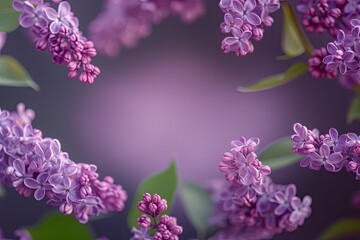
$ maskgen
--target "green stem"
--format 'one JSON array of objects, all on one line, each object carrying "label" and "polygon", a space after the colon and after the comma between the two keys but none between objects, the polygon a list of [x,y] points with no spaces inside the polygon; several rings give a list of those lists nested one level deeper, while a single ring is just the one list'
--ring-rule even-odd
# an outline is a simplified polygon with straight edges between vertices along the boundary
[{"label": "green stem", "polygon": [[298,35],[300,38],[300,40],[304,47],[308,56],[311,57],[314,50],[314,48],[309,40],[302,29],[295,15],[295,13],[293,9],[289,3],[287,2],[282,2],[280,3],[284,6],[283,7],[288,9],[290,13],[290,16],[295,24],[296,28],[295,30],[297,31]]}]

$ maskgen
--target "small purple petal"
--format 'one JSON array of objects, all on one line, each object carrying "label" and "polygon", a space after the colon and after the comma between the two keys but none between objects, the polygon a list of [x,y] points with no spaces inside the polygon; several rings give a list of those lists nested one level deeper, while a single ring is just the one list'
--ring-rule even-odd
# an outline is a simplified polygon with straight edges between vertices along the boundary
[{"label": "small purple petal", "polygon": [[22,174],[26,173],[25,172],[25,166],[24,162],[19,159],[15,159],[17,160],[14,160],[13,167],[14,165],[15,170],[21,173]]},{"label": "small purple petal", "polygon": [[247,14],[245,19],[251,24],[255,25],[256,26],[261,24],[261,18],[256,14],[252,12],[251,12]]},{"label": "small purple petal", "polygon": [[56,34],[59,32],[62,25],[63,24],[59,21],[53,21],[50,25],[49,30],[50,28],[51,33]]},{"label": "small purple petal", "polygon": [[43,199],[45,196],[45,190],[43,188],[39,188],[35,191],[34,195],[35,199],[39,201]]},{"label": "small purple petal", "polygon": [[45,13],[46,15],[49,19],[50,20],[54,21],[58,19],[57,17],[57,13],[53,8],[49,7],[45,8]]},{"label": "small purple petal", "polygon": [[320,154],[322,157],[326,157],[330,155],[330,147],[328,145],[324,144],[320,147]]},{"label": "small purple petal", "polygon": [[233,23],[233,17],[230,13],[226,13],[224,17],[224,19],[225,23],[229,25]]},{"label": "small purple petal", "polygon": [[335,44],[331,42],[332,43],[328,43],[327,45],[327,49],[330,54],[335,55],[338,49]]},{"label": "small purple petal", "polygon": [[32,189],[37,189],[41,186],[40,185],[35,179],[30,178],[26,178],[24,181],[25,186]]},{"label": "small purple petal", "polygon": [[69,14],[71,9],[70,4],[66,1],[64,1],[60,3],[58,9],[60,19],[61,18],[65,17]]}]

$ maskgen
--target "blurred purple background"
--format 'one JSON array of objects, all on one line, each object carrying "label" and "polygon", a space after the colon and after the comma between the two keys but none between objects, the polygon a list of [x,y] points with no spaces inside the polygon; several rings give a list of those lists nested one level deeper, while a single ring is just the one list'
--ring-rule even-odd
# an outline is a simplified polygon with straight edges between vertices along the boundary
[{"label": "blurred purple background", "polygon": [[[207,1],[207,14],[191,25],[183,24],[178,18],[170,18],[155,27],[153,34],[134,49],[124,50],[115,60],[100,56],[94,59],[103,72],[93,85],[85,85],[77,81],[67,79],[65,67],[51,64],[49,53],[38,53],[21,28],[10,34],[3,53],[15,56],[21,61],[41,88],[40,92],[22,88],[0,87],[0,107],[13,111],[18,102],[23,102],[38,113],[33,125],[41,129],[45,135],[61,140],[63,150],[69,152],[73,161],[97,164],[101,175],[112,175],[128,192],[127,208],[131,204],[133,195],[139,183],[148,176],[167,167],[171,159],[176,159],[179,168],[180,184],[189,181],[204,184],[215,178],[223,178],[217,167],[223,152],[228,150],[230,141],[241,136],[261,138],[261,147],[265,147],[272,141],[291,134],[293,123],[300,122],[310,128],[316,127],[323,132],[332,127],[337,127],[340,132],[360,132],[359,123],[346,125],[346,113],[353,94],[344,89],[335,81],[313,79],[307,74],[294,82],[273,90],[249,94],[238,93],[235,89],[240,85],[248,85],[268,75],[284,71],[291,63],[274,59],[281,54],[281,10],[275,14],[275,25],[266,29],[263,41],[255,43],[255,53],[240,59],[232,54],[223,54],[220,49],[220,43],[224,36],[218,29],[222,18],[217,1]],[[352,216],[359,216],[360,212],[351,208],[350,197],[359,186],[353,174],[316,172],[295,165],[272,173],[271,177],[278,183],[296,183],[300,197],[308,194],[313,197],[313,213],[303,226],[295,232],[278,236],[274,239],[315,239],[321,231],[338,218]],[[20,197],[11,189],[5,198],[0,198],[0,225],[9,236],[15,228],[34,224],[42,215],[51,210],[45,203]],[[111,218],[90,223],[98,236],[105,235],[112,239],[128,239],[130,233],[126,226],[127,207],[123,212],[114,214]],[[101,8],[101,1],[88,4],[86,0],[71,1],[74,12],[79,16],[81,27],[85,33],[88,24]],[[177,198],[173,213],[185,229],[182,240],[196,236],[186,219],[180,202]],[[326,37],[319,38],[315,36],[312,40],[317,48],[326,43]]]}]

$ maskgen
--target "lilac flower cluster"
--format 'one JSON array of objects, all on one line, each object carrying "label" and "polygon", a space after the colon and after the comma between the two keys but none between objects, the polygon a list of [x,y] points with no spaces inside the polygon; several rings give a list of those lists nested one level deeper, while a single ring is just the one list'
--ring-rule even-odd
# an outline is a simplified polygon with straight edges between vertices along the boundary
[{"label": "lilac flower cluster", "polygon": [[231,142],[232,147],[231,152],[225,152],[223,158],[219,165],[219,170],[225,174],[225,179],[230,182],[236,185],[240,197],[247,201],[251,201],[254,197],[255,199],[257,193],[259,194],[263,194],[265,190],[263,187],[265,176],[269,175],[271,171],[269,166],[263,166],[257,158],[257,156],[254,151],[259,143],[261,141],[257,138],[253,138],[247,139],[242,136],[239,140],[235,140]]},{"label": "lilac flower cluster", "polygon": [[104,9],[95,20],[91,23],[90,27],[91,37],[94,41],[99,51],[109,56],[115,57],[123,47],[130,48],[136,46],[140,39],[149,36],[153,25],[158,23],[170,14],[178,15],[186,22],[190,22],[201,16],[204,12],[204,0],[139,0],[106,0],[105,2]]},{"label": "lilac flower cluster", "polygon": [[297,10],[302,14],[302,22],[308,32],[322,33],[327,30],[331,36],[335,37],[339,29],[344,29],[349,30],[351,27],[349,23],[351,19],[360,17],[360,0],[301,0],[297,6]]},{"label": "lilac flower cluster", "polygon": [[[167,201],[161,198],[158,194],[150,195],[149,193],[145,193],[142,200],[138,203],[137,208],[143,215],[138,218],[138,225],[140,229],[133,228],[132,231],[134,235],[131,239],[132,240],[179,240],[178,234],[179,236],[183,231],[182,227],[178,225],[175,217],[172,217],[165,214],[161,215],[167,208]],[[156,231],[154,235],[150,236],[148,232],[150,230],[154,230]]]},{"label": "lilac flower cluster", "polygon": [[261,164],[254,151],[259,142],[257,138],[246,139],[242,137],[238,140],[231,142],[232,147],[231,152],[226,152],[219,166],[220,171],[224,172],[227,182],[221,181],[211,185],[211,193],[212,199],[215,204],[215,208],[210,222],[222,228],[212,239],[270,239],[276,234],[286,231],[293,231],[303,224],[305,219],[309,217],[311,213],[311,197],[305,196],[302,200],[296,196],[296,188],[294,184],[286,185],[273,184],[268,176],[270,172],[270,168]]},{"label": "lilac flower cluster", "polygon": [[221,47],[224,52],[227,53],[234,51],[237,56],[243,56],[254,51],[254,47],[249,38],[251,38],[257,41],[261,40],[263,36],[265,26],[270,27],[274,20],[269,14],[276,11],[280,8],[280,0],[221,0],[219,4],[221,10],[225,13],[224,18],[224,22],[221,23],[220,28],[223,33],[231,33],[232,36],[225,38],[222,42]]},{"label": "lilac flower cluster", "polygon": [[320,170],[322,166],[329,172],[339,172],[344,166],[347,171],[355,172],[357,180],[360,180],[360,137],[354,133],[350,133],[339,135],[337,130],[333,128],[330,129],[328,134],[320,135],[318,129],[309,130],[304,126],[299,123],[295,123],[293,128],[295,133],[291,138],[293,143],[293,152],[303,157],[300,163],[300,167],[308,167],[314,170]]},{"label": "lilac flower cluster", "polygon": [[339,30],[337,35],[337,39],[333,42],[328,43],[327,47],[328,55],[323,58],[323,63],[326,64],[326,68],[330,71],[339,72],[343,78],[342,82],[343,82],[345,86],[352,86],[352,88],[357,85],[360,86],[360,20],[356,19],[352,19],[350,23],[352,27],[350,32],[345,33],[343,30]]},{"label": "lilac flower cluster", "polygon": [[[55,0],[51,3],[40,0],[13,0],[13,8],[17,11],[21,13],[19,19],[20,25],[25,28],[29,28],[31,32],[37,49],[41,51],[48,49],[52,55],[53,62],[57,64],[66,64],[68,69],[68,77],[72,79],[77,77],[80,81],[88,83],[93,83],[95,79],[100,73],[100,69],[91,63],[92,58],[96,56],[97,52],[92,41],[87,40],[80,31],[78,27],[79,25],[78,21],[71,9],[70,5],[67,1]],[[57,12],[52,6],[59,2]]]},{"label": "lilac flower cluster", "polygon": [[323,47],[317,49],[312,52],[312,56],[309,58],[308,63],[309,67],[309,71],[314,78],[323,78],[325,77],[329,79],[334,79],[337,75],[338,71],[335,69],[331,69],[326,67],[326,64],[323,63],[323,59],[328,55],[327,49]]},{"label": "lilac flower cluster", "polygon": [[115,185],[113,177],[107,176],[101,181],[95,167],[97,166],[81,163],[77,164],[70,160],[69,155],[61,150],[60,142],[58,140],[49,138],[43,138],[41,131],[32,127],[31,123],[35,116],[34,111],[25,108],[23,104],[17,105],[17,112],[9,112],[5,110],[0,110],[0,183],[14,187],[19,194],[25,197],[34,196],[35,199],[39,201],[47,197],[49,205],[58,207],[63,214],[72,214],[82,223],[86,223],[90,217],[111,211],[121,211],[124,207],[124,203],[127,199],[127,195],[120,185]]}]

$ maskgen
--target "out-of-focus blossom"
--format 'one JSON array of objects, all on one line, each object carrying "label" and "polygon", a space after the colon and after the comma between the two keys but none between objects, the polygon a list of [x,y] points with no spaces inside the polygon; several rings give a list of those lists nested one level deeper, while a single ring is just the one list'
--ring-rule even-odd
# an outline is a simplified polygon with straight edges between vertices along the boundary
[{"label": "out-of-focus blossom", "polygon": [[[18,229],[14,231],[14,236],[18,237],[15,239],[24,240],[32,240],[32,238],[27,230],[23,229]],[[5,238],[3,234],[1,227],[0,230],[0,240],[12,240],[9,238]]]},{"label": "out-of-focus blossom", "polygon": [[184,22],[191,22],[203,14],[205,9],[203,0],[170,0],[166,1],[160,0],[106,0],[104,4],[104,8],[103,10],[90,25],[90,31],[91,37],[94,41],[98,50],[102,53],[113,57],[118,55],[119,51],[123,48],[130,48],[136,46],[141,39],[147,37],[151,33],[153,25],[157,24],[162,20],[171,14],[175,15],[179,15]]},{"label": "out-of-focus blossom", "polygon": [[6,36],[7,36],[5,32],[0,32],[0,53],[5,44],[6,40]]},{"label": "out-of-focus blossom", "polygon": [[359,17],[359,12],[353,11],[352,5],[349,1],[327,0],[301,0],[297,6],[297,10],[302,14],[302,22],[305,27],[307,31],[311,32],[322,33],[327,30],[331,36],[335,37],[339,29],[350,29],[350,19],[354,18]]}]

